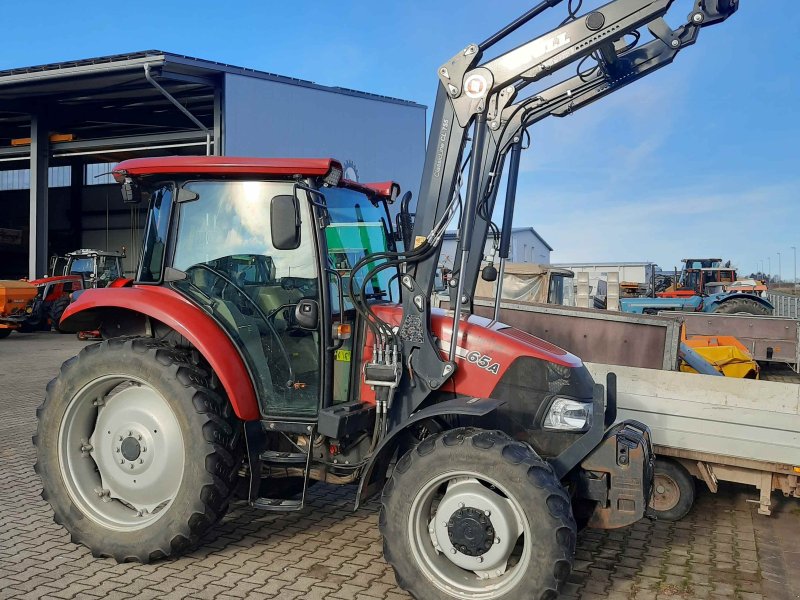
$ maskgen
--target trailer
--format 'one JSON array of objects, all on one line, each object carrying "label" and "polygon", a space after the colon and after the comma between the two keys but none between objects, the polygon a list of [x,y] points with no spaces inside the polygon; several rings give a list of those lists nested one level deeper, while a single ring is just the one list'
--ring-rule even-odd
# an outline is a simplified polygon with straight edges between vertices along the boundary
[{"label": "trailer", "polygon": [[616,374],[618,418],[641,420],[651,426],[657,459],[653,506],[662,518],[681,518],[690,510],[694,496],[694,478],[704,483],[716,494],[719,480],[754,485],[759,491],[758,512],[768,516],[771,512],[771,493],[776,490],[788,497],[800,498],[800,384],[718,377],[688,373],[593,363],[586,364],[595,381],[604,381],[610,372]]},{"label": "trailer", "polygon": [[[685,516],[692,507],[696,480],[716,494],[720,480],[748,484],[759,489],[758,512],[768,516],[771,511],[771,493],[776,490],[788,497],[800,498],[800,384],[738,379],[679,372],[680,329],[689,313],[674,313],[667,316],[632,315],[593,309],[584,309],[520,302],[501,302],[498,320],[538,336],[545,336],[562,347],[585,358],[587,367],[596,381],[605,381],[612,372],[616,378],[618,419],[638,419],[651,427],[656,456],[656,478],[652,509],[658,518],[674,520]],[[494,300],[474,299],[475,313],[491,318],[494,314]],[[789,328],[800,325],[796,320]]]}]

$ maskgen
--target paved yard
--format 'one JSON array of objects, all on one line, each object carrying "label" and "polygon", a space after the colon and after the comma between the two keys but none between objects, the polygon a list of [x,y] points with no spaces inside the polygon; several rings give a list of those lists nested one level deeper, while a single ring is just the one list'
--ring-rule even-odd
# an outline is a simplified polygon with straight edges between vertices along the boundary
[{"label": "paved yard", "polygon": [[[35,455],[30,440],[35,426],[34,412],[45,386],[63,360],[76,353],[81,344],[74,337],[55,334],[14,335],[0,342],[0,575],[0,598],[234,598],[403,600],[409,597],[396,587],[392,571],[382,559],[375,503],[352,513],[350,490],[316,485],[309,506],[299,514],[276,515],[238,506],[207,538],[202,546],[187,556],[150,565],[117,564],[107,559],[94,559],[86,548],[70,543],[68,534],[52,521],[51,509],[39,498],[40,484],[32,469]],[[800,502],[781,500],[773,518],[761,517],[745,499],[758,497],[754,489],[724,486],[718,495],[701,492],[696,508],[682,523],[644,522],[617,532],[585,531],[579,539],[576,567],[564,597],[584,599],[724,598],[790,600],[800,599]]]}]

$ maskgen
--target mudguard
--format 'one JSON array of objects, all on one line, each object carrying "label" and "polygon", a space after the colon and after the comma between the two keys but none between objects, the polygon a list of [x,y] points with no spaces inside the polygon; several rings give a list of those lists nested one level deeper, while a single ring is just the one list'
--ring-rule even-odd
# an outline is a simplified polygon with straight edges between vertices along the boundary
[{"label": "mudguard", "polygon": [[774,311],[774,306],[767,300],[755,294],[743,292],[721,292],[721,293],[709,295],[704,299],[703,312],[714,312],[717,307],[727,301],[740,298],[746,299],[762,305],[770,311]]},{"label": "mudguard", "polygon": [[124,335],[132,333],[143,335],[148,331],[146,317],[154,319],[170,327],[190,342],[207,361],[219,379],[237,416],[244,421],[252,421],[260,418],[255,389],[249,372],[239,351],[222,328],[204,311],[173,290],[164,287],[139,285],[130,287],[108,288],[86,290],[65,309],[60,324],[62,330],[72,332],[101,329],[111,335]]},{"label": "mudguard", "polygon": [[371,481],[375,472],[376,467],[380,467],[384,474],[387,466],[397,448],[399,441],[399,435],[407,430],[409,426],[424,420],[438,416],[458,416],[481,417],[488,415],[504,404],[504,400],[462,397],[435,404],[414,413],[401,426],[394,429],[383,440],[373,454],[366,466],[360,481],[355,503],[355,510],[365,500],[378,491],[378,486],[383,484],[383,476],[378,482]]}]

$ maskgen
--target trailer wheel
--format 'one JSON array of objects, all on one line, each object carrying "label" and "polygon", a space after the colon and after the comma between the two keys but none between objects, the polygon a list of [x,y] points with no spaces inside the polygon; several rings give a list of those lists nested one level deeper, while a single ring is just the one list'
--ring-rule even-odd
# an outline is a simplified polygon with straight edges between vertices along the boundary
[{"label": "trailer wheel", "polygon": [[189,355],[147,338],[118,338],[85,347],[78,356],[65,362],[58,377],[49,383],[44,403],[37,409],[38,427],[34,440],[38,458],[35,468],[43,483],[42,497],[51,504],[55,521],[69,530],[73,542],[89,546],[94,556],[107,556],[119,561],[148,561],[183,552],[226,513],[242,456],[240,426],[226,399],[210,386],[208,375],[189,361]]},{"label": "trailer wheel", "polygon": [[765,306],[758,301],[745,298],[733,298],[729,300],[725,300],[720,304],[716,308],[713,312],[719,314],[744,314],[761,316],[762,315],[770,315],[771,311]]},{"label": "trailer wheel", "polygon": [[524,598],[550,599],[555,597],[571,571],[576,538],[576,528],[569,497],[548,464],[534,453],[529,446],[513,440],[503,432],[461,428],[429,436],[400,458],[383,491],[379,521],[385,558],[393,566],[398,584],[418,600],[483,599],[514,600]]},{"label": "trailer wheel", "polygon": [[689,513],[694,502],[695,494],[695,486],[694,479],[682,465],[671,460],[657,459],[654,468],[654,476],[653,495],[650,505],[658,519],[670,521],[676,521],[681,519]]}]

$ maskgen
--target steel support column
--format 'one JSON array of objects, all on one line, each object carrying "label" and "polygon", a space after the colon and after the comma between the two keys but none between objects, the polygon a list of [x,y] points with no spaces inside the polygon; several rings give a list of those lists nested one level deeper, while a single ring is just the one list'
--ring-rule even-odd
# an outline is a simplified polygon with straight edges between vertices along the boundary
[{"label": "steel support column", "polygon": [[48,263],[48,230],[49,144],[49,135],[46,117],[39,113],[31,116],[30,174],[30,207],[29,230],[29,278],[33,279],[46,275]]},{"label": "steel support column", "polygon": [[224,81],[224,76],[220,82],[215,84],[214,103],[214,127],[213,154],[217,156],[225,155],[224,150],[223,132],[224,128],[223,107],[224,97],[223,91]]}]

